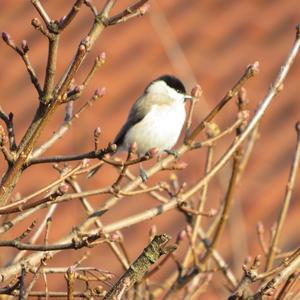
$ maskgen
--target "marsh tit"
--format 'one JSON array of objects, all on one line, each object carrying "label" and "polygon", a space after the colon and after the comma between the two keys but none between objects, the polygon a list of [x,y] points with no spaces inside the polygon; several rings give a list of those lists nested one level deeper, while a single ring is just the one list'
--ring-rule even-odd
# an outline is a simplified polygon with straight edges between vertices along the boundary
[{"label": "marsh tit", "polygon": [[186,94],[186,90],[182,82],[174,76],[168,75],[164,75],[152,81],[145,89],[143,95],[139,97],[133,105],[129,113],[127,120],[113,142],[118,146],[118,150],[125,151],[129,149],[130,145],[136,142],[138,155],[143,155],[149,150],[153,148],[157,148],[159,153],[170,150],[176,143],[178,139],[185,121],[186,114],[185,107],[185,100],[193,98]]}]

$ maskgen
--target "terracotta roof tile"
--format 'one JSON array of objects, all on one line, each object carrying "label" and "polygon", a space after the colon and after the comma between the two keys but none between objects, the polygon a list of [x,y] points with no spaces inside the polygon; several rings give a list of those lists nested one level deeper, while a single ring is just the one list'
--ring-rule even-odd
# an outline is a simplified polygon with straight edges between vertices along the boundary
[{"label": "terracotta roof tile", "polygon": [[[259,59],[261,67],[260,74],[247,85],[251,101],[250,108],[254,108],[265,94],[291,46],[294,38],[294,28],[299,19],[299,0],[279,1],[265,1],[261,0],[243,1],[209,1],[189,0],[164,1],[160,0],[158,8],[153,5],[153,19],[159,8],[172,30],[177,44],[182,50],[193,72],[192,76],[201,83],[208,106],[213,107],[217,102],[237,80],[247,65]],[[72,153],[89,150],[92,146],[93,129],[98,125],[103,129],[102,146],[112,140],[126,117],[130,106],[149,81],[160,74],[179,70],[174,61],[170,61],[167,54],[149,16],[107,29],[92,52],[91,56],[81,67],[81,75],[77,77],[78,82],[84,78],[93,62],[93,58],[102,51],[107,51],[107,61],[84,94],[83,99],[87,100],[97,86],[106,85],[107,95],[97,103],[79,120],[74,122],[73,129],[49,153]],[[251,158],[244,177],[240,185],[237,198],[241,206],[238,213],[243,217],[231,225],[240,228],[244,226],[249,233],[247,247],[253,255],[259,250],[255,234],[256,221],[262,220],[269,225],[275,222],[284,193],[285,184],[295,143],[294,123],[299,118],[300,104],[298,97],[299,92],[300,62],[299,57],[289,76],[284,89],[267,112],[265,118],[261,124],[261,136]],[[6,111],[14,111],[19,141],[32,117],[37,101],[36,93],[32,87],[20,59],[1,42],[0,75],[0,94],[1,104]],[[18,45],[24,39],[28,40],[30,47],[30,58],[37,72],[43,78],[47,45],[46,40],[30,26],[31,19],[37,15],[28,2],[6,1],[2,5],[2,16],[0,20],[1,30],[9,32]],[[158,222],[160,231],[177,232],[183,224],[182,215],[172,212],[166,215],[139,225],[125,231],[131,258],[135,256],[147,241],[147,233],[151,224]],[[78,23],[74,23],[61,38],[60,56],[58,70],[62,74],[79,42],[91,23],[90,12],[85,9],[78,15]],[[55,174],[51,167],[47,168],[48,176],[41,176],[42,169],[36,166],[27,172],[17,188],[26,194],[46,184],[49,177],[55,178]],[[153,200],[137,198],[121,203],[112,213],[104,216],[104,221],[118,218],[154,205]],[[292,209],[286,225],[284,239],[288,246],[299,245],[299,235],[293,231],[298,222],[299,203],[294,201],[299,197],[299,188],[296,188],[292,201]],[[67,12],[70,5],[68,1],[53,0],[45,3],[51,15],[58,17]],[[65,209],[57,212],[56,221],[60,223],[60,232],[53,231],[53,236],[58,237],[72,226],[73,218],[66,218]],[[63,116],[62,108],[42,136],[41,141],[46,140],[62,122]],[[100,173],[94,181],[84,183],[90,187],[106,184],[111,176],[117,176],[113,171],[108,171],[106,178],[101,178]],[[217,205],[222,195],[220,184],[215,180],[215,189],[210,191],[213,196],[208,205]],[[90,258],[90,262],[113,268],[114,272],[123,272],[119,266],[99,259],[99,252],[97,258]],[[235,109],[232,105],[225,115],[218,118],[221,128],[233,118]],[[182,158],[203,168],[204,155],[198,156],[192,154]],[[185,171],[179,175],[182,180],[197,179],[197,169]],[[55,263],[72,264],[76,259],[77,255],[73,253],[68,259],[62,257],[56,258]],[[189,76],[184,73],[188,68],[183,61],[177,61],[183,71],[177,75],[187,81]],[[82,218],[77,212],[78,204],[71,203],[68,207],[77,220]],[[216,295],[210,294],[210,299],[218,299],[225,291],[216,291]],[[222,251],[228,254],[231,250],[229,240]],[[136,234],[141,235],[141,240],[135,241]],[[78,107],[84,102],[80,100],[74,107]],[[174,54],[172,42],[169,49]],[[97,204],[97,199],[93,199],[93,205]],[[239,236],[244,234],[240,229]]]}]

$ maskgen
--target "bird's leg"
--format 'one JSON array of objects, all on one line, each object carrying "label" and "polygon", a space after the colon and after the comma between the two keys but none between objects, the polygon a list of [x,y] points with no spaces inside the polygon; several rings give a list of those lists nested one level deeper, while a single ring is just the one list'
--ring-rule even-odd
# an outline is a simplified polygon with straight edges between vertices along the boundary
[{"label": "bird's leg", "polygon": [[157,159],[156,157],[157,162],[160,162],[163,158],[163,153],[159,153],[157,156]]},{"label": "bird's leg", "polygon": [[140,172],[139,174],[143,182],[146,182],[148,180],[148,176],[145,170],[142,165],[142,163],[139,163],[139,172]]},{"label": "bird's leg", "polygon": [[169,150],[170,149],[166,149],[163,151],[170,155],[173,155],[177,160],[179,158],[179,154],[177,150],[173,149]]}]

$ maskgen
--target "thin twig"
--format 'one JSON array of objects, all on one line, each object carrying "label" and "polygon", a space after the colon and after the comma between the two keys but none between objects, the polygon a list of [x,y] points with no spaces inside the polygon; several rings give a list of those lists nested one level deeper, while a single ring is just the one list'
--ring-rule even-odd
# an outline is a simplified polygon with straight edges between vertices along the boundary
[{"label": "thin twig", "polygon": [[[109,236],[105,234],[104,235],[107,239],[107,241],[114,254],[115,254],[117,258],[120,262],[122,266],[125,270],[129,267],[129,261],[126,256],[126,255],[122,253],[114,241],[109,241],[111,240],[107,237]],[[89,216],[94,216],[95,212],[93,208],[88,201],[85,196],[83,196],[79,198],[86,212]],[[76,193],[82,193],[82,190],[80,186],[77,181],[71,180],[66,181],[72,186]],[[95,218],[95,224],[99,229],[100,231],[103,227],[103,224],[99,218]]]},{"label": "thin twig", "polygon": [[48,245],[38,244],[33,244],[23,243],[17,240],[14,240],[0,241],[0,247],[11,247],[15,248],[19,250],[45,251],[52,251],[68,249],[79,249],[83,247],[90,247],[93,242],[102,237],[102,233],[101,232],[97,234],[88,235],[84,236],[76,236],[79,238],[73,240],[72,242],[64,244],[52,244]]},{"label": "thin twig", "polygon": [[23,233],[16,238],[15,239],[15,240],[20,241],[27,237],[32,231],[35,227],[37,222],[35,221],[33,221]]},{"label": "thin twig", "polygon": [[[56,298],[65,298],[65,300],[67,296],[67,292],[59,291],[47,291],[49,292],[43,291],[31,291],[28,296],[31,297],[47,297],[45,296]],[[88,299],[92,297],[102,297],[104,296],[104,292],[102,291],[101,293],[98,289],[94,288],[96,289],[91,289],[85,292],[78,291],[74,291],[73,295],[75,296],[73,297],[80,297],[78,298]],[[20,294],[18,290],[14,290],[14,291],[9,294],[16,297]]]},{"label": "thin twig", "polygon": [[[203,141],[193,143],[191,149],[198,149],[204,147],[209,147],[216,143],[220,139],[235,131],[247,118],[247,116],[246,115],[242,115],[238,117],[238,118],[232,125],[220,132],[215,134],[215,135],[210,137],[207,139]],[[207,123],[210,124],[212,123]]]},{"label": "thin twig", "polygon": [[264,234],[265,232],[263,224],[260,222],[259,222],[256,227],[257,231],[257,232],[259,243],[264,254],[265,255],[269,254],[268,253],[268,248],[266,244],[265,237],[264,239]]},{"label": "thin twig", "polygon": [[53,182],[45,187],[26,197],[22,199],[9,204],[0,208],[0,215],[2,210],[3,213],[3,211],[15,208],[19,206],[20,207],[26,203],[33,198],[57,186],[75,173],[82,167],[82,164],[80,164],[65,174],[57,180]]},{"label": "thin twig", "polygon": [[0,208],[0,214],[8,214],[26,211],[33,208],[39,207],[40,209],[49,206],[49,204],[52,205],[79,198],[84,197],[102,194],[108,193],[111,194],[112,192],[111,187],[104,187],[106,188],[102,188],[93,190],[85,191],[81,193],[72,193],[63,195],[59,190],[51,194],[50,195],[31,203],[26,203],[18,206],[14,206],[9,208],[5,208],[5,209]]},{"label": "thin twig", "polygon": [[63,17],[61,21],[59,23],[59,29],[62,30],[66,28],[74,19],[78,13],[81,7],[84,2],[84,0],[76,0],[76,1],[67,15]]},{"label": "thin twig", "polygon": [[185,132],[185,141],[189,136],[190,132],[192,123],[192,119],[195,106],[197,102],[199,102],[201,96],[203,92],[200,86],[201,85],[197,85],[192,89],[191,93],[191,97],[192,96],[190,108],[186,119]]},{"label": "thin twig", "polygon": [[280,291],[277,297],[276,296],[276,300],[282,300],[287,299],[287,296],[288,294],[295,285],[299,278],[300,272],[300,271],[296,271],[296,272],[291,274],[288,278],[287,280]]},{"label": "thin twig", "polygon": [[149,7],[145,4],[150,0],[138,0],[137,2],[132,5],[126,8],[126,9],[119,13],[114,16],[110,17],[107,21],[107,25],[112,25],[127,21],[128,20],[132,18],[141,16],[145,14]]},{"label": "thin twig", "polygon": [[25,300],[25,281],[26,273],[27,273],[25,265],[21,264],[21,273],[19,279],[19,295],[18,299],[21,300]]},{"label": "thin twig", "polygon": [[[213,259],[216,263],[219,268],[224,275],[229,284],[230,284],[231,288],[235,288],[237,285],[237,280],[234,274],[230,269],[230,268],[221,255],[216,249],[212,249],[212,254],[211,254]],[[211,244],[207,236],[204,231],[200,228],[198,228],[197,233],[200,237],[207,251],[210,247],[211,249]]]},{"label": "thin twig", "polygon": [[202,130],[205,128],[205,123],[210,122],[215,116],[232,98],[236,96],[247,80],[254,76],[254,75],[258,73],[259,68],[259,64],[260,63],[256,62],[253,64],[248,66],[243,75],[239,80],[233,87],[224,97],[219,103],[206,117],[194,130],[186,141],[187,144],[191,144]]},{"label": "thin twig", "polygon": [[96,7],[96,6],[93,5],[90,0],[84,0],[84,4],[90,9],[94,16],[97,16],[98,15],[98,11]]},{"label": "thin twig", "polygon": [[284,262],[284,269],[278,273],[276,273],[274,277],[265,284],[262,285],[258,291],[253,297],[255,297],[252,299],[258,300],[260,299],[269,292],[274,290],[282,283],[289,278],[289,276],[299,269],[300,267],[300,249],[297,249],[294,253],[289,260]]},{"label": "thin twig", "polygon": [[24,297],[24,299],[28,299],[28,295],[29,295],[33,287],[38,279],[40,274],[41,274],[40,271],[43,267],[45,263],[46,259],[47,261],[47,256],[46,256],[41,260],[40,264],[37,269],[31,281],[26,290]]},{"label": "thin twig", "polygon": [[[99,88],[101,89],[97,89],[91,99],[86,102],[76,113],[71,116],[73,117],[67,117],[68,112],[65,113],[65,120],[64,124],[60,127],[58,131],[53,134],[46,142],[34,150],[31,156],[33,158],[37,158],[47,150],[66,133],[71,126],[74,121],[78,119],[82,113],[86,111],[86,109],[92,106],[96,100],[97,100],[104,96],[105,90],[105,88]],[[71,103],[73,102],[67,102],[69,103],[67,104]]]},{"label": "thin twig", "polygon": [[225,205],[224,205],[221,218],[218,225],[212,241],[210,247],[205,254],[202,260],[201,261],[202,264],[205,264],[208,260],[211,254],[213,249],[215,249],[216,245],[220,238],[227,220],[228,220],[229,211],[233,203],[235,189],[236,189],[237,182],[237,178],[239,171],[239,166],[241,159],[241,155],[239,151],[237,151],[234,156],[233,159],[233,163],[232,172],[230,180],[229,185],[224,201]]},{"label": "thin twig", "polygon": [[9,147],[11,151],[15,151],[17,149],[15,133],[14,131],[13,118],[14,117],[13,113],[11,113],[8,115],[7,116],[0,105],[0,117],[5,123],[7,130],[9,143]]},{"label": "thin twig", "polygon": [[[49,157],[47,157],[33,158],[28,161],[26,165],[27,168],[32,165],[36,164],[47,163],[55,163],[72,161],[76,161],[86,159],[94,159],[96,158],[102,160],[107,161],[104,157],[105,155],[113,153],[117,150],[114,144],[110,144],[105,148],[101,149],[97,151],[92,151],[84,153],[72,155],[60,155]],[[137,163],[135,161],[131,161],[127,163],[129,164],[129,165]],[[147,156],[147,158],[145,160],[149,158]]]},{"label": "thin twig", "polygon": [[8,33],[4,32],[3,31],[2,36],[2,37],[6,44],[10,47],[20,56],[24,63],[27,71],[30,77],[31,81],[35,88],[39,96],[40,97],[41,97],[43,92],[33,66],[32,66],[28,56],[29,47],[28,46],[27,41],[23,40],[22,45],[22,49],[21,49],[17,46],[16,46],[14,42]]},{"label": "thin twig", "polygon": [[[205,204],[207,196],[208,186],[208,184],[205,184],[202,189],[199,199],[199,201],[197,209],[199,211],[203,211]],[[202,217],[203,216],[199,215],[194,219],[193,224],[192,240],[194,244],[196,241],[197,236],[198,232],[198,228],[200,228],[201,224]],[[209,146],[206,159],[205,170],[205,174],[207,174],[210,170],[212,165],[212,161],[214,150],[213,146]],[[189,249],[184,259],[183,264],[183,268],[186,268],[190,260],[191,252],[191,250]]]},{"label": "thin twig", "polygon": [[288,182],[286,186],[286,189],[283,204],[280,213],[278,217],[276,229],[270,246],[267,258],[265,269],[267,272],[272,267],[275,256],[277,246],[282,230],[284,222],[286,218],[288,209],[289,207],[292,194],[295,183],[297,173],[300,160],[300,121],[296,125],[297,138],[297,142],[294,156],[290,171]]},{"label": "thin twig", "polygon": [[31,0],[31,2],[34,6],[44,21],[47,26],[51,21],[51,20],[47,13],[41,4],[39,0]]}]

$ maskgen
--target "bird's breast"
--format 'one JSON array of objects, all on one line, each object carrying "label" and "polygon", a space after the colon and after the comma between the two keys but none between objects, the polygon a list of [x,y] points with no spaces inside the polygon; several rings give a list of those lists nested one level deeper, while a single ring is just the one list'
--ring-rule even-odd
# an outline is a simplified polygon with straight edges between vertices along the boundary
[{"label": "bird's breast", "polygon": [[138,153],[143,154],[152,148],[157,148],[161,151],[172,148],[176,143],[178,139],[184,123],[186,114],[184,104],[177,104],[171,105],[153,105],[145,117],[138,123],[133,126],[127,133],[124,141],[127,147],[134,142],[136,142],[138,146]]}]

